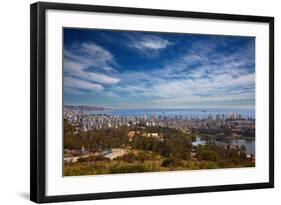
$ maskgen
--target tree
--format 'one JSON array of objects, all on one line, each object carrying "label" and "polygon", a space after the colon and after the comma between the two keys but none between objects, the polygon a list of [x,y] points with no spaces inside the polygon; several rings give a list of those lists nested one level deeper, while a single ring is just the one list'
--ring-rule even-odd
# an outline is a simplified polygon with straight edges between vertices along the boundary
[{"label": "tree", "polygon": [[69,123],[67,119],[64,119],[64,148],[71,149],[79,149],[81,148],[81,144],[79,138],[78,140],[75,134],[74,135],[75,129],[75,127]]},{"label": "tree", "polygon": [[243,143],[240,148],[241,152],[246,152],[246,147]]}]

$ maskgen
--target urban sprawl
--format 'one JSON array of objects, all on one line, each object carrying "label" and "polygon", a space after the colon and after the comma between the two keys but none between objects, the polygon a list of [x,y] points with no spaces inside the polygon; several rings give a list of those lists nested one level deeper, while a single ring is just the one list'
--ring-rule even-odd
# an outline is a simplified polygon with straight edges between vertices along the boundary
[{"label": "urban sprawl", "polygon": [[173,116],[163,113],[156,115],[150,114],[123,116],[119,115],[101,114],[106,113],[104,108],[84,106],[64,106],[64,173],[66,176],[123,173],[154,171],[162,171],[221,168],[240,167],[250,167],[255,166],[255,155],[248,153],[244,144],[233,144],[225,141],[235,139],[241,139],[255,142],[255,118],[245,117],[237,112],[231,112],[227,114],[206,115],[206,117],[177,115]]},{"label": "urban sprawl", "polygon": [[161,116],[154,115],[151,117],[147,117],[145,114],[141,116],[121,116],[117,115],[97,114],[92,114],[86,111],[68,108],[65,108],[64,113],[64,118],[66,119],[77,128],[77,131],[82,131],[86,132],[89,130],[93,130],[107,128],[118,128],[122,126],[126,126],[130,127],[138,125],[142,125],[150,127],[165,127],[179,129],[186,132],[190,132],[191,129],[205,128],[208,129],[215,129],[221,126],[229,126],[232,130],[233,135],[240,132],[244,128],[255,128],[255,119],[248,117],[244,117],[239,113],[235,112],[231,112],[226,115],[223,114],[211,115],[205,118],[200,118],[197,116],[193,116],[189,117],[180,115],[171,116],[159,115]]}]

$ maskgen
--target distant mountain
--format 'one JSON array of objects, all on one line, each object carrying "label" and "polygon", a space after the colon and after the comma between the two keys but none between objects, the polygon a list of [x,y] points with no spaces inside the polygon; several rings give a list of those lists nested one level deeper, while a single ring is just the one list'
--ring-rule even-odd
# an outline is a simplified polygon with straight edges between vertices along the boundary
[{"label": "distant mountain", "polygon": [[103,110],[106,108],[102,107],[95,106],[81,105],[64,105],[64,107],[65,109],[78,110],[90,111],[91,110]]}]

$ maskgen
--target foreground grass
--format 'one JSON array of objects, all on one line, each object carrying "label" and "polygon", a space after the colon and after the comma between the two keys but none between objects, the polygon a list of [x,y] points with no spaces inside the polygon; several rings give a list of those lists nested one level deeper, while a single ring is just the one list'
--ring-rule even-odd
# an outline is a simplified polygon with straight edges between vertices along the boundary
[{"label": "foreground grass", "polygon": [[247,161],[224,160],[220,161],[200,161],[182,160],[175,163],[163,166],[163,162],[166,158],[160,157],[149,160],[128,162],[120,159],[116,160],[95,161],[79,162],[71,164],[65,164],[64,169],[64,175],[67,176],[92,175],[107,174],[127,173],[150,172],[172,171],[181,170],[193,170],[208,169],[229,168],[254,167],[255,165],[253,162]]}]

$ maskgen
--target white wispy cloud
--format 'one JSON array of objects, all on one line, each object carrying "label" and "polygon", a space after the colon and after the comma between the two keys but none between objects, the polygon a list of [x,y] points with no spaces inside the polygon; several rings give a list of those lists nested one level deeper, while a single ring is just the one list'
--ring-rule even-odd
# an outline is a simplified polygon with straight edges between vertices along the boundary
[{"label": "white wispy cloud", "polygon": [[79,89],[91,91],[102,91],[104,89],[102,85],[90,82],[88,82],[84,80],[82,80],[68,76],[65,76],[64,79],[64,84],[65,88],[70,89]]},{"label": "white wispy cloud", "polygon": [[84,65],[90,65],[94,67],[100,68],[106,71],[115,71],[115,69],[110,66],[116,64],[116,63],[113,56],[110,52],[98,45],[93,42],[84,42],[82,43],[75,43],[70,46],[72,47],[66,48],[64,50],[64,55],[69,58]]},{"label": "white wispy cloud", "polygon": [[127,35],[127,37],[129,40],[128,47],[129,47],[136,50],[149,57],[154,57],[163,49],[173,44],[173,43],[168,40],[162,38],[158,36],[151,35],[145,34],[141,34],[139,35]]},{"label": "white wispy cloud", "polygon": [[104,84],[108,84],[110,85],[118,83],[120,80],[120,79],[115,77],[111,77],[107,75],[99,73],[91,72],[87,72],[87,76],[84,71],[85,76],[84,77],[90,80],[92,80],[99,83]]},{"label": "white wispy cloud", "polygon": [[[118,83],[120,79],[111,75],[117,72],[110,65],[116,65],[113,55],[108,51],[92,42],[88,42],[86,43],[75,43],[69,48],[64,48],[64,71],[67,76],[65,78],[66,83],[65,86],[68,92],[74,94],[81,94],[84,92],[80,92],[79,89],[86,89],[88,86],[88,90],[99,91],[103,89],[103,85],[112,85]],[[90,67],[93,67],[93,70],[89,71],[85,70]],[[95,72],[95,70],[103,70],[104,73],[99,72]]]},{"label": "white wispy cloud", "polygon": [[93,72],[85,71],[86,70],[84,69],[88,67],[82,64],[84,63],[79,64],[81,63],[74,62],[70,60],[65,59],[65,65],[64,63],[65,71],[66,73],[72,76],[78,77],[87,80],[97,82],[95,83],[107,84],[109,85],[118,83],[121,80],[118,78],[109,76],[105,74]]}]

